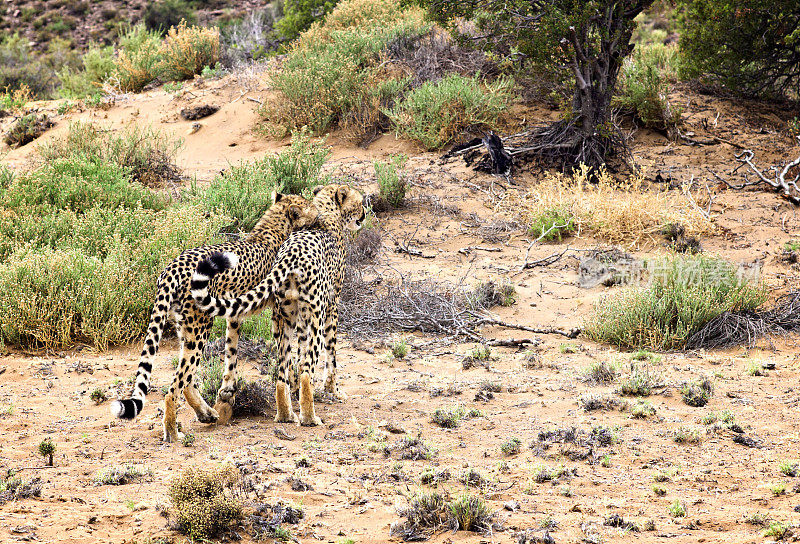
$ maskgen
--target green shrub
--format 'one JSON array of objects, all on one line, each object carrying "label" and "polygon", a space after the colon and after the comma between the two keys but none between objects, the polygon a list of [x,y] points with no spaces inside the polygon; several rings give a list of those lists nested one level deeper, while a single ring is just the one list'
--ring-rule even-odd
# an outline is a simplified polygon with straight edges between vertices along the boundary
[{"label": "green shrub", "polygon": [[578,231],[577,222],[574,216],[566,209],[553,208],[544,210],[540,213],[530,215],[528,219],[528,230],[530,235],[545,241],[560,241]]},{"label": "green shrub", "polygon": [[48,466],[53,466],[53,458],[56,451],[56,446],[54,442],[50,438],[46,438],[39,443],[38,447],[38,451],[39,455],[45,458]]},{"label": "green shrub", "polygon": [[407,160],[405,155],[399,154],[391,157],[389,161],[374,161],[373,165],[378,182],[380,196],[390,204],[394,208],[399,208],[403,203],[408,186],[405,176],[402,170]]},{"label": "green shrub", "polygon": [[114,465],[108,468],[102,469],[95,474],[94,479],[96,485],[124,485],[145,476],[152,476],[152,470],[148,467],[142,464],[126,463],[119,465]]},{"label": "green shrub", "polygon": [[189,4],[183,0],[160,0],[148,3],[144,13],[143,20],[148,30],[164,33],[172,27],[178,26],[181,22],[185,22],[189,24],[196,24],[196,18],[193,10]]},{"label": "green shrub", "polygon": [[800,95],[800,73],[797,69],[800,58],[797,27],[795,23],[787,25],[787,21],[797,21],[800,16],[800,4],[793,0],[683,0],[679,3],[683,9],[680,48],[685,64],[685,75],[746,95],[768,97],[775,95],[796,98]]},{"label": "green shrub", "polygon": [[220,52],[220,41],[219,30],[215,28],[204,28],[196,26],[187,26],[185,22],[181,22],[178,26],[172,27],[165,38],[160,50],[161,63],[159,74],[163,79],[178,81],[189,79],[202,72],[204,68],[215,66],[219,60]]},{"label": "green shrub", "polygon": [[[66,347],[78,342],[85,342],[102,350],[113,344],[127,343],[138,339],[145,330],[149,319],[156,279],[163,267],[185,247],[196,247],[209,241],[219,226],[219,220],[209,222],[201,210],[190,206],[170,208],[155,215],[134,243],[120,237],[111,240],[105,257],[95,256],[81,249],[17,249],[0,268],[0,337],[7,343],[26,348],[47,348]],[[111,216],[125,216],[130,213],[121,210]]]},{"label": "green shrub", "polygon": [[328,177],[321,172],[322,167],[330,154],[330,150],[322,145],[312,141],[306,132],[295,133],[291,146],[287,150],[255,161],[234,166],[214,179],[208,189],[200,195],[203,205],[210,211],[232,217],[235,221],[233,227],[249,232],[272,202],[272,192],[301,193],[317,185],[327,183]]},{"label": "green shrub", "polygon": [[673,130],[680,121],[681,109],[670,104],[667,96],[669,88],[664,74],[657,64],[659,60],[667,66],[670,61],[668,55],[663,52],[663,48],[652,49],[663,53],[647,54],[648,49],[642,50],[637,48],[632,56],[625,61],[620,72],[614,104],[618,107],[637,118],[647,127],[665,131]]},{"label": "green shrub", "polygon": [[681,394],[683,402],[689,406],[696,407],[701,407],[706,405],[713,394],[713,385],[709,378],[706,377],[691,383],[684,384],[681,389]]},{"label": "green shrub", "polygon": [[719,259],[702,257],[676,258],[650,263],[651,277],[648,286],[627,288],[616,294],[602,298],[595,306],[594,314],[588,319],[584,331],[590,339],[632,349],[669,350],[683,347],[692,335],[710,321],[725,311],[753,310],[765,302],[767,295],[764,286],[738,274],[732,265]]},{"label": "green shrub", "polygon": [[162,53],[161,48],[161,39],[158,33],[147,29],[142,23],[135,26],[128,28],[120,38],[119,49],[115,62],[115,69],[111,80],[122,92],[139,92],[148,84],[154,81],[161,72]]},{"label": "green shrub", "polygon": [[513,83],[507,79],[500,79],[493,83],[484,84],[476,77],[465,77],[454,73],[434,82],[427,82],[409,92],[392,110],[386,112],[399,134],[420,143],[428,150],[438,149],[448,144],[465,131],[481,131],[496,125],[500,116],[508,107]]},{"label": "green shrub", "polygon": [[67,66],[58,72],[61,85],[59,92],[62,97],[74,99],[97,95],[102,93],[102,84],[114,75],[115,69],[114,49],[112,46],[102,47],[95,46],[90,48],[82,57],[83,70],[75,70]]},{"label": "green shrub", "polygon": [[167,181],[177,181],[180,176],[178,169],[174,162],[175,155],[181,145],[181,141],[174,141],[163,133],[150,127],[141,127],[137,125],[109,134],[96,124],[76,122],[70,124],[66,137],[53,140],[39,147],[39,153],[45,161],[53,161],[66,157],[76,157],[78,161],[106,161],[129,170],[132,180],[147,186],[158,186]]},{"label": "green shrub", "polygon": [[49,128],[54,125],[46,114],[39,114],[32,113],[23,116],[18,119],[4,136],[4,142],[11,147],[17,147],[25,145],[36,139],[40,136]]},{"label": "green shrub", "polygon": [[271,83],[277,94],[273,102],[265,104],[262,113],[269,123],[284,130],[292,130],[305,126],[318,133],[340,127],[350,129],[354,136],[360,137],[381,125],[384,117],[381,110],[392,106],[396,98],[408,85],[409,77],[393,75],[382,64],[382,53],[395,37],[415,34],[427,28],[420,11],[414,8],[399,9],[396,3],[389,0],[344,0],[321,22],[315,24],[300,36],[279,70],[270,77]]},{"label": "green shrub", "polygon": [[483,532],[491,528],[492,516],[484,500],[479,497],[468,495],[464,495],[452,501],[448,505],[452,518],[455,520],[457,529],[466,531]]},{"label": "green shrub", "polygon": [[338,0],[286,0],[284,3],[284,16],[276,22],[275,29],[281,37],[286,40],[292,40],[298,37],[300,33],[306,30],[316,21],[323,19],[335,6]]},{"label": "green shrub", "polygon": [[657,381],[656,376],[652,373],[648,364],[632,365],[631,372],[625,376],[619,378],[619,393],[622,395],[631,396],[646,397],[650,395]]},{"label": "green shrub", "polygon": [[208,540],[243,517],[242,503],[231,495],[232,490],[239,484],[240,476],[237,470],[230,465],[224,465],[215,469],[205,470],[195,467],[185,469],[182,473],[171,482],[169,492],[171,504],[170,513],[176,524],[178,530],[194,540]]}]

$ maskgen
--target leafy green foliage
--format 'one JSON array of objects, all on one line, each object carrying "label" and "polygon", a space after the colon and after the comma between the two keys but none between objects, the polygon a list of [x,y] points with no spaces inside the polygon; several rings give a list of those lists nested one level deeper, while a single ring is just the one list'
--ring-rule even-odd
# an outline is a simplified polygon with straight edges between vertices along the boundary
[{"label": "leafy green foliage", "polygon": [[674,61],[676,53],[663,47],[656,46],[645,49],[637,48],[632,56],[625,61],[620,72],[614,104],[636,117],[647,127],[666,131],[673,129],[679,123],[681,110],[670,103],[667,96],[669,89],[666,79],[665,70],[669,63]]},{"label": "leafy green foliage", "polygon": [[391,107],[401,92],[407,87],[409,78],[389,73],[382,62],[382,53],[396,37],[416,34],[426,29],[419,11],[415,9],[398,9],[396,3],[389,0],[345,0],[337,5],[321,24],[315,24],[301,35],[278,71],[271,76],[271,85],[278,92],[274,101],[266,104],[261,112],[272,127],[285,131],[307,126],[317,134],[338,127],[351,129],[355,136],[360,136],[382,122],[382,109]]},{"label": "leafy green foliage", "polygon": [[495,126],[500,116],[507,109],[513,84],[509,79],[500,79],[493,83],[484,84],[476,77],[466,77],[455,74],[451,74],[435,82],[427,82],[417,88],[412,90],[387,114],[394,124],[399,134],[419,142],[428,150],[438,149],[450,143],[464,131],[481,131]]},{"label": "leafy green foliage", "polygon": [[794,0],[681,0],[680,5],[683,9],[680,49],[685,61],[686,75],[696,77],[748,96],[783,96],[797,98],[800,92],[800,4]]},{"label": "leafy green foliage", "polygon": [[293,135],[292,143],[288,149],[278,154],[266,156],[262,159],[232,167],[215,178],[207,190],[201,192],[196,188],[192,190],[198,194],[206,209],[215,213],[230,216],[235,220],[234,227],[244,231],[249,231],[272,203],[272,192],[276,191],[285,193],[300,194],[318,185],[328,183],[328,177],[322,173],[322,167],[330,154],[330,150],[320,143],[313,142],[307,132],[298,132]]},{"label": "leafy green foliage", "polygon": [[47,159],[36,169],[16,175],[0,174],[0,337],[1,341],[26,348],[66,347],[80,341],[104,349],[110,344],[129,342],[139,337],[147,326],[157,277],[166,264],[185,248],[209,242],[228,218],[207,214],[206,210],[191,202],[172,204],[164,197],[133,181],[133,171],[147,167],[146,161],[138,162],[131,157],[150,155],[142,149],[161,149],[165,154],[170,147],[168,140],[153,141],[153,131],[123,132],[111,136],[90,125],[71,125],[67,134],[40,150]]},{"label": "leafy green foliage", "polygon": [[196,24],[196,17],[190,5],[185,0],[159,0],[157,1],[148,3],[144,13],[143,20],[148,30],[156,31],[164,33],[173,26],[177,26],[182,22],[192,24]]},{"label": "leafy green foliage", "polygon": [[389,161],[375,161],[373,164],[378,182],[380,196],[385,200],[394,208],[398,208],[402,206],[408,186],[405,176],[402,170],[407,160],[405,155],[399,154],[391,157]]},{"label": "leafy green foliage", "polygon": [[550,208],[542,211],[538,214],[531,214],[528,218],[528,230],[530,235],[545,241],[559,241],[577,232],[577,220],[568,209],[561,208]]},{"label": "leafy green foliage", "polygon": [[752,310],[764,303],[768,297],[764,287],[739,274],[731,264],[718,259],[702,257],[691,257],[651,262],[651,280],[647,286],[629,288],[613,295],[602,298],[596,305],[594,314],[588,319],[584,330],[588,337],[596,341],[606,342],[623,348],[664,350],[680,348],[704,325],[725,311]]},{"label": "leafy green foliage", "polygon": [[275,29],[282,38],[288,40],[292,40],[296,38],[316,21],[321,20],[334,8],[338,0],[286,0],[284,4],[284,17],[275,23]]}]

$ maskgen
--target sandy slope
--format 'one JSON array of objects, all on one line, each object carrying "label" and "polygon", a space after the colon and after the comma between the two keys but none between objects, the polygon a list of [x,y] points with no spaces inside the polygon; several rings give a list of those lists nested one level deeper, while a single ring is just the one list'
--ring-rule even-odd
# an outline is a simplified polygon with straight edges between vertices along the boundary
[{"label": "sandy slope", "polygon": [[[122,542],[183,541],[159,514],[171,476],[190,463],[215,463],[227,458],[250,467],[251,499],[270,503],[289,499],[303,505],[306,517],[290,531],[302,542],[333,542],[349,537],[360,543],[388,542],[389,530],[407,496],[421,489],[418,478],[426,467],[448,468],[454,479],[439,485],[457,495],[468,489],[456,479],[469,466],[489,480],[481,490],[507,529],[492,535],[443,532],[433,542],[512,542],[514,531],[537,527],[549,516],[557,525],[551,532],[557,542],[761,542],[763,530],[743,520],[756,512],[797,526],[800,480],[779,474],[778,461],[798,458],[799,365],[794,337],[748,351],[664,354],[657,366],[663,384],[650,399],[657,414],[641,421],[618,409],[585,412],[576,402],[584,394],[612,394],[612,386],[593,386],[581,381],[582,370],[593,362],[615,360],[627,365],[630,356],[579,338],[576,353],[563,353],[563,337],[544,335],[536,348],[542,363],[530,369],[516,350],[497,348],[488,368],[462,369],[461,358],[473,344],[431,343],[432,337],[410,336],[411,354],[405,361],[387,362],[384,338],[341,342],[342,385],[350,400],[317,407],[326,424],[318,428],[283,427],[296,440],[277,439],[271,418],[242,418],[225,427],[209,427],[196,422],[190,409],[182,409],[178,418],[197,438],[194,448],[165,446],[160,442],[159,387],[170,382],[174,340],[162,347],[154,375],[155,387],[142,416],[132,424],[113,421],[105,404],[96,407],[88,396],[93,389],[113,385],[123,394],[135,368],[139,346],[122,347],[99,355],[87,350],[29,355],[15,352],[0,359],[0,407],[13,404],[13,413],[0,418],[0,470],[20,469],[25,477],[39,476],[44,484],[42,497],[0,505],[0,542]],[[385,248],[379,263],[390,279],[393,269],[408,274],[474,281],[507,277],[517,286],[517,304],[497,311],[502,319],[535,326],[578,327],[596,299],[615,288],[579,288],[576,258],[566,257],[548,267],[519,271],[529,240],[523,231],[513,231],[505,241],[487,241],[470,224],[498,219],[489,197],[492,180],[456,164],[441,165],[436,155],[419,153],[409,144],[386,135],[364,151],[334,136],[332,168],[369,190],[373,188],[371,160],[400,151],[410,154],[414,185],[408,209],[381,217]],[[175,96],[161,90],[120,98],[110,110],[71,113],[41,140],[63,133],[70,119],[97,120],[114,129],[132,123],[155,126],[185,139],[177,161],[188,175],[207,182],[230,162],[259,157],[286,144],[253,135],[255,102],[267,92],[253,82],[232,79],[188,84]],[[761,262],[764,280],[778,291],[797,285],[797,269],[778,260],[783,243],[800,234],[797,213],[772,194],[723,191],[712,185],[719,234],[702,241],[705,251],[739,262]],[[712,122],[720,111],[714,133],[724,138],[754,148],[765,165],[797,153],[775,113],[682,93],[687,129],[702,134],[702,118]],[[653,171],[670,171],[675,181],[732,168],[733,145],[687,146],[644,131],[635,136],[634,154]],[[382,430],[387,421],[403,428],[410,437],[420,434],[437,452],[431,461],[402,461],[402,475],[397,472],[398,451],[385,458],[367,428]],[[595,446],[589,459],[569,460],[578,446],[556,443],[545,449],[538,441],[539,432],[574,427],[588,433],[596,425],[612,428],[617,439],[610,445]],[[146,463],[154,476],[123,486],[94,486],[93,477],[100,468],[128,461]],[[713,372],[717,390],[706,408],[692,408],[680,402],[680,384]],[[699,420],[711,411],[729,410],[758,448],[733,443],[731,431],[712,431]],[[484,414],[449,431],[430,422],[434,409],[459,405],[480,408]],[[222,106],[194,135],[177,114],[182,107],[209,103]],[[602,524],[613,513],[636,522],[654,519],[656,531],[632,533]],[[58,443],[55,468],[44,468],[34,449],[45,435]],[[522,452],[507,459],[509,472],[501,471],[499,446],[513,436],[522,439]],[[701,431],[701,445],[680,445],[671,436],[681,425]],[[34,144],[7,154],[1,162],[22,169],[32,157]],[[569,471],[555,482],[536,483],[533,478],[540,465]],[[744,370],[755,361],[775,362],[776,369],[764,377],[749,376]],[[498,383],[502,390],[486,402],[473,400],[483,381]],[[663,497],[653,494],[653,476],[664,470],[671,474]],[[429,259],[394,253],[395,242],[414,245]],[[686,504],[686,518],[671,518],[667,507],[677,499]],[[560,251],[561,245],[532,247],[531,259]],[[311,484],[312,491],[291,491],[289,475]],[[588,237],[569,241],[575,248],[592,248],[597,242]],[[640,257],[664,251],[657,242],[636,252]],[[541,175],[527,172],[517,182],[532,186]],[[485,331],[497,337],[521,337],[520,331]],[[786,482],[786,495],[773,496],[770,485]],[[250,378],[259,374],[253,361],[240,365]],[[295,460],[305,455],[312,466],[297,468]],[[507,501],[519,501],[516,513],[502,508]],[[471,245],[499,250],[458,252]],[[449,398],[438,393],[452,389],[461,393]],[[388,435],[388,445],[395,444],[401,435]],[[609,467],[598,462],[608,454]]]}]

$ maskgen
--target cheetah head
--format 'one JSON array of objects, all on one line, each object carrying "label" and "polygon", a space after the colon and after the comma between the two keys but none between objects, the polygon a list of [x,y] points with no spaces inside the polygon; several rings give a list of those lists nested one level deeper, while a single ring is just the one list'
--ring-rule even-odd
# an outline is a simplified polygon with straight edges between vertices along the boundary
[{"label": "cheetah head", "polygon": [[351,231],[356,231],[361,227],[366,217],[366,211],[364,205],[364,198],[360,192],[346,185],[336,184],[315,187],[313,191],[314,195],[313,201],[321,213],[340,213],[343,225]]},{"label": "cheetah head", "polygon": [[284,215],[288,220],[288,225],[291,230],[297,230],[314,226],[318,223],[319,215],[319,211],[313,203],[298,195],[288,195],[277,192],[273,194],[274,205],[270,207],[270,212]]}]

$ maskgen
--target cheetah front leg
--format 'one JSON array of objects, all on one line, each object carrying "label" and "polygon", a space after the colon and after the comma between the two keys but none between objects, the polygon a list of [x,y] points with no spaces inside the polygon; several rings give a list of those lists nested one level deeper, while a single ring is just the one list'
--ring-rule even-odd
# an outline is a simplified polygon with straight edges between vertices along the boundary
[{"label": "cheetah front leg", "polygon": [[228,319],[226,330],[224,372],[220,389],[217,394],[217,399],[214,408],[219,414],[218,424],[227,424],[232,417],[235,400],[235,396],[237,389],[237,356],[241,321],[233,319]]},{"label": "cheetah front leg", "polygon": [[336,357],[336,337],[338,325],[338,313],[337,304],[334,303],[327,313],[325,329],[326,373],[326,377],[324,385],[324,391],[332,394],[335,399],[342,401],[347,400],[347,395],[337,388],[336,381],[337,364]]}]

